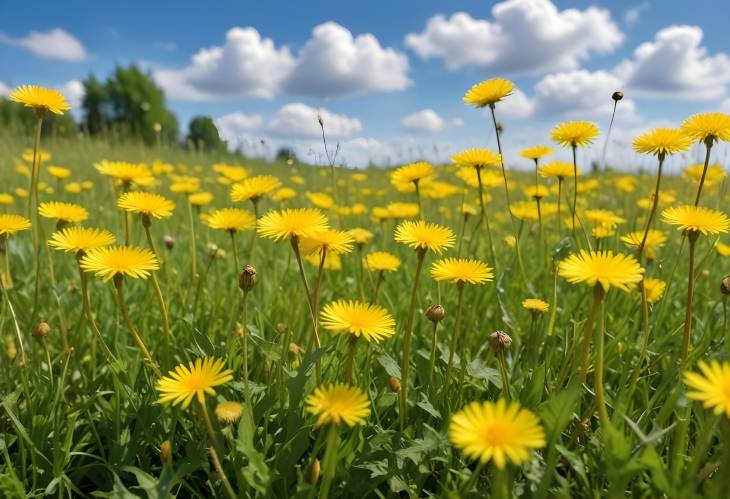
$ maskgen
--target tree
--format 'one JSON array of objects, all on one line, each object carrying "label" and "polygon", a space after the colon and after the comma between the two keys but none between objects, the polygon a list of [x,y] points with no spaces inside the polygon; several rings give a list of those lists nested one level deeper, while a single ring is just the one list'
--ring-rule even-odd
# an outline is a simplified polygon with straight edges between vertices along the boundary
[{"label": "tree", "polygon": [[286,147],[282,147],[277,150],[276,156],[276,161],[287,161],[292,160],[293,162],[297,162],[297,158],[296,154],[292,148]]},{"label": "tree", "polygon": [[226,142],[221,139],[217,128],[211,117],[207,116],[196,116],[190,122],[187,140],[191,142],[196,149],[201,149],[217,151],[223,150],[226,146]]},{"label": "tree", "polygon": [[163,90],[156,85],[151,76],[133,65],[127,68],[118,67],[102,86],[92,75],[83,82],[87,93],[83,101],[84,117],[84,126],[92,135],[107,130],[112,130],[141,138],[146,144],[154,144],[157,140],[156,127],[159,127],[161,138],[167,142],[178,142],[178,125],[175,116],[167,109]]}]

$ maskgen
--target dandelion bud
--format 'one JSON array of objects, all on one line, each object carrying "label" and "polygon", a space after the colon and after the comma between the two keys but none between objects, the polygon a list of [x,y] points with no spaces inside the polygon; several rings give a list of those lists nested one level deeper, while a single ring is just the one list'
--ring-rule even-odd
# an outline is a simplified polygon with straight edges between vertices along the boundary
[{"label": "dandelion bud", "polygon": [[145,213],[143,213],[141,217],[141,221],[143,226],[147,228],[149,228],[151,225],[151,220],[149,215]]},{"label": "dandelion bud", "polygon": [[169,250],[173,250],[175,242],[172,236],[168,235],[165,235],[163,239],[165,247]]},{"label": "dandelion bud", "polygon": [[625,94],[621,91],[615,91],[612,95],[612,99],[617,102],[623,99],[624,95]]},{"label": "dandelion bud", "polygon": [[431,305],[426,311],[425,315],[429,321],[435,324],[439,322],[443,319],[445,315],[445,311],[443,307],[438,304]]},{"label": "dandelion bud", "polygon": [[172,446],[170,440],[164,440],[160,446],[159,456],[160,460],[163,465],[170,461],[172,454]]},{"label": "dandelion bud", "polygon": [[17,355],[17,350],[15,346],[16,345],[10,344],[7,346],[6,353],[7,357],[11,360],[15,359]]},{"label": "dandelion bud", "polygon": [[311,462],[306,471],[305,479],[309,484],[314,485],[317,481],[320,473],[321,465],[319,459],[314,458]]},{"label": "dandelion bud", "polygon": [[324,124],[323,119],[320,113],[319,115],[318,113],[317,118],[318,122],[321,128],[322,126],[323,128]]},{"label": "dandelion bud", "polygon": [[239,420],[243,412],[243,406],[239,403],[231,401],[222,402],[215,407],[215,414],[220,424],[233,424]]},{"label": "dandelion bud", "polygon": [[227,254],[225,250],[220,248],[218,248],[215,252],[214,254],[216,258],[222,259],[226,257]]},{"label": "dandelion bud", "polygon": [[162,128],[161,124],[159,122],[155,122],[153,125],[153,130],[157,133],[159,134],[161,132]]},{"label": "dandelion bud", "polygon": [[401,388],[401,384],[399,380],[395,377],[390,377],[389,380],[389,387],[392,392],[396,393],[400,392]]},{"label": "dandelion bud", "polygon": [[43,338],[47,336],[51,332],[51,328],[49,324],[45,322],[39,322],[35,327],[33,331],[33,336],[39,338]]},{"label": "dandelion bud", "polygon": [[511,337],[507,333],[503,331],[496,331],[490,335],[489,339],[490,345],[495,352],[495,353],[499,354],[503,352],[503,350],[510,348],[512,341]]},{"label": "dandelion bud", "polygon": [[256,270],[252,265],[246,264],[243,268],[240,275],[239,282],[239,287],[244,293],[248,293],[255,286],[256,282]]},{"label": "dandelion bud", "polygon": [[276,326],[276,331],[280,334],[282,334],[286,332],[287,331],[287,327],[286,324],[282,323],[278,323]]},{"label": "dandelion bud", "polygon": [[722,280],[720,288],[722,293],[726,295],[730,295],[730,275],[728,276],[727,276]]},{"label": "dandelion bud", "polygon": [[218,247],[217,245],[213,243],[209,243],[207,246],[207,250],[209,254],[211,257],[215,257],[219,248]]},{"label": "dandelion bud", "polygon": [[710,274],[709,270],[705,269],[703,270],[702,271],[702,277],[705,278],[709,278]]}]

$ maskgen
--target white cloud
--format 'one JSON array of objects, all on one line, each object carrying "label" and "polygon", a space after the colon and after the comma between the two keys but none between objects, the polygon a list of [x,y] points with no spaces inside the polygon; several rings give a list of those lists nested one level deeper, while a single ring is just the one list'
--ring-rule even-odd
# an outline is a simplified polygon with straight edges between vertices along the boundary
[{"label": "white cloud", "polygon": [[85,89],[82,83],[78,80],[71,80],[61,85],[59,89],[66,98],[67,102],[71,105],[73,111],[80,109],[85,93]]},{"label": "white cloud", "polygon": [[490,69],[497,72],[531,74],[568,70],[577,68],[581,60],[587,59],[591,53],[609,53],[621,43],[623,36],[607,10],[591,6],[585,10],[569,9],[561,11],[549,0],[509,0],[496,4],[492,9],[493,20],[476,19],[467,13],[457,12],[447,19],[442,13],[431,18],[422,33],[412,33],[406,36],[405,44],[424,59],[441,58],[449,69],[458,69],[466,66]]},{"label": "white cloud", "polygon": [[639,19],[642,13],[649,8],[649,1],[644,1],[626,10],[624,17],[624,24],[627,26],[631,26],[635,24]]},{"label": "white cloud", "polygon": [[257,29],[234,27],[227,32],[224,45],[201,49],[192,57],[189,65],[181,69],[160,69],[154,72],[155,78],[172,99],[187,100],[204,100],[247,97],[270,99],[278,92],[281,84],[291,71],[294,61],[287,47],[277,48],[271,38],[262,38]]},{"label": "white cloud", "polygon": [[354,37],[350,31],[342,26],[333,22],[326,22],[315,27],[310,38],[299,52],[295,65],[285,84],[285,88],[291,93],[321,97],[333,97],[403,90],[411,84],[408,75],[408,60],[406,55],[391,48],[383,48],[375,36],[368,33]]},{"label": "white cloud", "polygon": [[87,53],[85,47],[77,38],[60,28],[53,28],[46,32],[36,31],[32,31],[24,37],[18,38],[13,38],[0,33],[0,43],[21,47],[44,59],[54,59],[68,61],[80,61],[87,58]]},{"label": "white cloud", "polygon": [[435,133],[444,129],[446,124],[444,120],[433,110],[429,108],[407,115],[401,119],[401,125],[407,130],[415,132],[422,132]]},{"label": "white cloud", "polygon": [[409,86],[407,56],[390,48],[383,48],[372,34],[364,34],[354,37],[349,30],[333,22],[328,22],[315,27],[310,38],[295,57],[286,46],[277,47],[271,38],[262,38],[257,29],[236,27],[228,30],[224,44],[199,50],[192,58],[188,66],[176,69],[162,68],[154,72],[155,79],[173,99],[194,100],[228,99],[246,97],[270,99],[285,90],[290,93],[320,97],[335,97],[401,90]]},{"label": "white cloud", "polygon": [[518,89],[515,89],[512,95],[508,96],[504,101],[499,104],[500,115],[513,118],[526,118],[532,116],[536,107],[533,101],[526,96],[523,92]]},{"label": "white cloud", "polygon": [[653,97],[676,98],[691,100],[710,100],[722,97],[730,80],[730,58],[724,53],[709,55],[706,48],[701,46],[703,31],[698,26],[670,26],[657,32],[653,41],[643,43],[634,50],[633,58],[622,62],[616,70],[616,74],[631,88],[645,96]]},{"label": "white cloud", "polygon": [[264,119],[259,115],[248,115],[241,112],[235,112],[219,117],[214,120],[216,126],[222,139],[228,141],[228,144],[235,145],[241,142],[243,138],[248,138],[251,132],[261,128]]},{"label": "white cloud", "polygon": [[10,92],[11,90],[4,82],[0,81],[0,96],[7,96]]},{"label": "white cloud", "polygon": [[323,120],[326,137],[333,139],[338,139],[349,137],[362,130],[362,125],[359,119],[333,113],[325,109],[317,109],[301,103],[290,103],[279,109],[267,124],[266,129],[273,135],[290,138],[316,138],[321,136],[321,130],[318,120],[319,116]]}]

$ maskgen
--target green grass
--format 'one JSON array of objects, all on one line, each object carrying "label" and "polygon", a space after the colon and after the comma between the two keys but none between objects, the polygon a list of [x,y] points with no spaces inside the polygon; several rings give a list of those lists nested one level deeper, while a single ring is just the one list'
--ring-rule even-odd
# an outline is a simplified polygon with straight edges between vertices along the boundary
[{"label": "green grass", "polygon": [[[643,344],[639,293],[610,290],[605,302],[605,383],[610,422],[601,425],[596,412],[591,373],[587,386],[576,384],[572,358],[590,306],[591,290],[559,279],[554,334],[547,336],[549,313],[534,324],[520,303],[530,296],[552,301],[552,262],[576,249],[567,229],[556,230],[554,217],[546,219],[547,251],[541,259],[537,223],[522,224],[520,240],[527,282],[519,274],[515,250],[501,241],[511,232],[502,186],[489,190],[495,200],[487,206],[498,254],[494,282],[466,288],[461,337],[466,358],[456,360],[456,382],[443,386],[457,295],[456,286],[433,282],[426,271],[436,257],[428,253],[418,295],[413,341],[408,427],[399,432],[398,395],[390,390],[390,377],[399,378],[403,331],[417,254],[392,239],[395,222],[374,223],[369,216],[329,216],[333,227],[366,227],[376,235],[362,253],[382,249],[398,255],[404,265],[385,279],[378,300],[397,319],[396,335],[378,345],[358,345],[354,380],[372,400],[372,413],[363,427],[342,428],[332,497],[457,497],[476,465],[448,443],[449,416],[473,400],[496,400],[503,396],[502,380],[487,338],[496,330],[506,330],[514,341],[505,356],[513,398],[541,417],[548,443],[521,466],[507,467],[514,494],[526,497],[720,497],[727,492],[730,423],[686,398],[679,361],[686,295],[687,249],[678,230],[656,221],[670,238],[646,272],[669,283],[664,297],[650,309],[649,359],[633,389],[630,382]],[[49,367],[41,339],[33,337],[34,254],[31,230],[11,237],[8,246],[14,283],[0,305],[3,359],[0,363],[0,495],[7,497],[43,496],[150,497],[225,497],[224,489],[208,458],[207,437],[194,404],[187,410],[157,404],[153,373],[144,366],[114,302],[113,288],[89,274],[91,306],[103,335],[124,366],[119,373],[108,368],[83,316],[77,266],[72,256],[44,248],[41,255],[42,279],[38,318],[49,323]],[[305,347],[312,330],[301,284],[288,244],[259,238],[253,259],[246,258],[251,232],[238,234],[241,262],[255,265],[259,277],[248,303],[249,361],[254,410],[236,426],[216,427],[224,448],[223,469],[240,497],[308,497],[319,492],[306,479],[313,458],[323,459],[326,429],[313,428],[314,419],[303,411],[303,400],[316,386],[314,362],[320,360],[325,382],[344,381],[347,340],[320,330],[324,345],[294,362],[286,340]],[[202,355],[222,357],[236,377],[206,401],[211,411],[220,400],[244,401],[241,352],[235,325],[241,318],[241,294],[228,235],[197,223],[198,281],[190,273],[190,234],[184,196],[170,192],[165,177],[156,190],[178,204],[173,218],[152,222],[152,233],[163,263],[158,275],[168,305],[173,342],[165,346],[159,310],[149,281],[129,279],[124,284],[131,316],[164,372]],[[94,170],[93,163],[103,158],[150,162],[157,158],[187,167],[202,179],[202,189],[215,193],[214,207],[232,206],[210,165],[237,158],[123,144],[43,139],[42,148],[54,154],[50,163],[72,168],[74,181],[93,180],[95,189],[75,195],[61,190],[42,168],[42,178],[57,190],[40,198],[82,203],[92,215],[84,225],[109,229],[123,240],[123,228],[113,185]],[[688,366],[693,369],[698,359],[727,358],[726,327],[719,285],[730,266],[713,248],[717,237],[702,237],[699,242],[692,346]],[[602,187],[583,196],[588,207],[620,210],[627,221],[600,247],[630,253],[617,237],[644,227],[636,199],[650,196],[654,178],[643,175],[632,194],[621,194],[613,185],[614,173],[593,175]],[[310,206],[304,192],[324,192],[331,184],[329,168],[240,160],[254,174],[272,174],[299,192],[288,206]],[[361,202],[372,208],[393,201],[414,201],[413,195],[393,190],[386,171],[371,169],[364,184],[348,179],[352,171],[336,168],[342,204]],[[370,299],[375,275],[360,277],[359,252],[343,256],[342,271],[324,271],[320,305],[336,299]],[[14,162],[28,145],[26,138],[4,136],[0,161],[2,192],[27,187],[27,177],[14,172]],[[425,218],[461,232],[460,195],[440,200],[424,199]],[[484,229],[467,220],[462,255],[491,263]],[[438,330],[437,371],[428,385],[431,325],[422,313],[436,302],[448,311]],[[495,492],[495,470],[488,465],[462,494],[472,498]],[[667,178],[662,190],[675,190],[680,202],[692,202],[696,185],[683,178]],[[706,189],[702,204],[722,209],[728,205],[724,185]],[[512,198],[522,200],[521,191],[535,176],[515,173]],[[133,244],[147,245],[137,217],[130,217]],[[158,450],[165,439],[172,443],[172,459],[162,465]],[[451,168],[439,167],[439,179],[461,185]],[[25,214],[25,199],[18,199],[5,211]],[[29,363],[22,366],[15,317]],[[39,229],[45,240],[55,228],[47,219]],[[266,197],[261,203],[261,214],[279,205]],[[306,178],[302,187],[289,181],[293,173]],[[165,249],[163,235],[174,238],[174,248]],[[317,268],[304,264],[311,283]]]}]

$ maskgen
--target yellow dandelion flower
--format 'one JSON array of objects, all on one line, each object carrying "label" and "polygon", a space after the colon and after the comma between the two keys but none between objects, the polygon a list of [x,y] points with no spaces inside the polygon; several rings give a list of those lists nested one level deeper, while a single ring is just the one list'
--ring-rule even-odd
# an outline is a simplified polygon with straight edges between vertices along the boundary
[{"label": "yellow dandelion flower", "polygon": [[[664,232],[654,229],[650,229],[648,232],[644,247],[644,252],[647,258],[652,259],[656,259],[656,250],[664,245],[667,240],[667,236]],[[624,235],[620,239],[623,243],[630,247],[637,249],[640,245],[644,235],[644,231],[637,231]]]},{"label": "yellow dandelion flower", "polygon": [[369,253],[365,258],[365,267],[371,271],[395,271],[400,267],[401,263],[399,259],[393,254],[383,251]]},{"label": "yellow dandelion flower", "polygon": [[214,229],[219,229],[232,232],[250,230],[254,228],[256,221],[255,216],[251,213],[245,210],[237,208],[224,208],[215,211],[209,215],[207,222],[208,226]]},{"label": "yellow dandelion flower", "polygon": [[218,420],[222,424],[232,424],[237,422],[243,414],[243,407],[240,403],[232,401],[226,401],[218,404],[215,409],[215,414]]},{"label": "yellow dandelion flower", "polygon": [[655,278],[645,278],[642,282],[646,295],[647,303],[652,304],[658,301],[663,295],[665,291],[666,287],[666,282]]},{"label": "yellow dandelion flower", "polygon": [[302,177],[298,175],[294,175],[290,177],[290,181],[295,184],[298,185],[304,185],[305,183],[305,179]]},{"label": "yellow dandelion flower", "polygon": [[545,156],[553,154],[554,151],[550,146],[539,145],[523,149],[520,153],[521,156],[529,159],[536,160],[541,158]]},{"label": "yellow dandelion flower", "polygon": [[[572,164],[558,161],[554,161],[539,167],[538,171],[541,176],[545,178],[555,178],[562,179],[574,176],[574,169]],[[580,168],[576,171],[581,174]]]},{"label": "yellow dandelion flower", "polygon": [[430,177],[434,174],[434,169],[432,165],[426,162],[422,161],[409,164],[398,168],[390,174],[390,180],[392,185],[396,187],[400,191],[409,191],[415,189],[414,184],[419,182],[424,179]]},{"label": "yellow dandelion flower", "polygon": [[541,199],[548,196],[550,192],[548,188],[542,185],[531,185],[523,189],[524,194],[528,197],[535,199]]},{"label": "yellow dandelion flower", "polygon": [[360,245],[364,245],[370,242],[370,241],[374,236],[374,234],[368,230],[360,227],[359,227],[348,230],[347,233],[352,237],[355,244]]},{"label": "yellow dandelion flower", "polygon": [[423,251],[430,250],[440,255],[446,249],[454,246],[455,238],[453,231],[449,228],[420,220],[415,222],[411,221],[405,221],[400,223],[395,230],[395,240],[399,242],[419,251]]},{"label": "yellow dandelion flower", "polygon": [[273,200],[279,202],[283,202],[294,198],[297,194],[295,190],[289,187],[284,187],[275,191],[271,196]]},{"label": "yellow dandelion flower", "polygon": [[321,426],[327,424],[333,424],[338,425],[343,422],[350,427],[363,423],[370,414],[370,402],[366,394],[356,387],[349,386],[343,383],[336,383],[316,388],[305,400],[306,412],[317,416],[315,426]]},{"label": "yellow dandelion flower", "polygon": [[204,404],[206,394],[213,396],[217,395],[214,388],[222,385],[233,379],[233,372],[225,367],[222,360],[211,357],[196,358],[195,362],[189,361],[188,366],[181,364],[160,379],[156,383],[156,389],[160,395],[158,403],[162,404],[181,405],[183,409],[187,408],[195,396],[200,404]]},{"label": "yellow dandelion flower", "polygon": [[472,402],[452,416],[449,426],[449,438],[452,444],[463,451],[468,457],[479,460],[484,463],[491,461],[500,469],[504,469],[508,461],[518,465],[528,460],[530,456],[530,451],[544,447],[546,443],[545,433],[537,416],[527,409],[523,408],[516,402],[509,402],[502,399],[496,402]]},{"label": "yellow dandelion flower", "polygon": [[[722,181],[726,174],[722,164],[715,164],[708,167],[705,173],[704,186],[710,186]],[[701,180],[704,170],[704,164],[695,164],[685,168],[683,171],[683,175],[687,178],[698,182]]]},{"label": "yellow dandelion flower", "polygon": [[115,243],[115,238],[113,234],[105,229],[90,228],[75,226],[71,226],[55,232],[51,236],[47,244],[57,250],[75,253],[83,252],[84,253],[94,249],[110,245]]},{"label": "yellow dandelion flower", "polygon": [[446,258],[433,262],[430,273],[433,279],[437,281],[446,281],[453,284],[462,285],[466,283],[471,284],[479,284],[493,280],[494,276],[493,269],[482,262],[474,259],[452,258]]},{"label": "yellow dandelion flower", "polygon": [[141,214],[146,216],[160,219],[171,216],[175,206],[173,202],[166,198],[157,194],[140,191],[134,191],[121,194],[117,203],[118,207],[128,212]]},{"label": "yellow dandelion flower", "polygon": [[155,183],[152,173],[146,165],[117,161],[111,161],[103,160],[95,165],[96,170],[103,175],[107,176],[126,184],[133,183],[142,186],[149,186]]},{"label": "yellow dandelion flower", "polygon": [[86,209],[78,205],[72,203],[58,202],[52,201],[50,202],[43,202],[38,207],[39,214],[44,217],[64,222],[75,223],[87,220],[89,215]]},{"label": "yellow dandelion flower", "polygon": [[703,361],[699,361],[698,366],[702,374],[688,371],[684,373],[684,383],[694,390],[687,393],[687,397],[691,399],[701,401],[705,408],[711,408],[716,415],[723,414],[730,419],[730,363],[726,362],[721,363],[716,360],[712,360],[709,365]]},{"label": "yellow dandelion flower", "polygon": [[159,263],[154,253],[147,249],[133,246],[116,246],[114,247],[99,247],[91,250],[83,256],[80,263],[83,270],[87,272],[92,272],[106,282],[117,276],[147,279],[151,272],[159,268]]},{"label": "yellow dandelion flower", "polygon": [[524,221],[525,220],[537,221],[539,219],[539,215],[536,203],[531,201],[522,201],[518,202],[511,203],[511,213],[517,218]]},{"label": "yellow dandelion flower", "polygon": [[214,197],[212,193],[208,192],[196,192],[189,195],[188,199],[191,205],[200,207],[205,206],[209,204],[213,201]]},{"label": "yellow dandelion flower", "polygon": [[230,193],[231,200],[235,202],[240,202],[251,201],[256,202],[263,196],[270,193],[279,187],[282,184],[278,178],[268,175],[261,175],[250,177],[239,183],[234,184]]},{"label": "yellow dandelion flower", "polygon": [[71,176],[71,171],[67,168],[59,166],[47,166],[47,170],[50,175],[59,180],[63,180]]},{"label": "yellow dandelion flower", "polygon": [[[342,269],[342,261],[340,255],[336,253],[330,253],[328,252],[325,257],[324,264],[322,268],[325,270],[333,270],[338,271]],[[304,256],[304,260],[316,268],[320,268],[319,267],[321,263],[321,256],[315,253]]]},{"label": "yellow dandelion flower", "polygon": [[721,256],[730,256],[730,245],[718,242],[716,248],[717,253]]},{"label": "yellow dandelion flower", "polygon": [[692,138],[685,134],[683,130],[670,128],[656,128],[645,133],[635,138],[633,142],[633,148],[638,153],[656,155],[662,157],[689,150],[692,145]]},{"label": "yellow dandelion flower", "polygon": [[626,219],[622,218],[609,210],[595,209],[593,210],[585,210],[584,215],[587,220],[594,226],[613,226],[619,224],[625,223]]},{"label": "yellow dandelion flower", "polygon": [[388,311],[378,305],[349,300],[338,300],[324,306],[321,312],[321,325],[335,334],[350,334],[358,337],[362,336],[366,341],[379,343],[382,339],[395,335],[395,321]]},{"label": "yellow dandelion flower", "polygon": [[591,144],[600,133],[598,127],[593,123],[585,121],[571,121],[557,125],[551,132],[551,137],[553,141],[564,147],[581,147]]},{"label": "yellow dandelion flower", "polygon": [[334,199],[329,195],[325,193],[319,192],[307,192],[306,195],[307,199],[316,207],[322,209],[329,209],[334,207]]},{"label": "yellow dandelion flower", "polygon": [[543,313],[547,312],[549,309],[549,304],[541,299],[529,298],[522,301],[522,307],[534,314]]},{"label": "yellow dandelion flower", "polygon": [[418,204],[414,203],[392,202],[386,207],[389,217],[394,219],[411,218],[418,216],[420,210],[419,209]]},{"label": "yellow dandelion flower", "polygon": [[677,226],[681,230],[689,232],[700,233],[704,235],[724,233],[730,230],[730,219],[722,212],[703,207],[688,205],[666,208],[661,215],[662,220],[666,223]]},{"label": "yellow dandelion flower", "polygon": [[493,107],[495,104],[513,93],[515,87],[512,81],[502,78],[494,78],[479,83],[471,87],[466,93],[463,98],[464,102],[471,105],[476,108],[482,108],[488,106]]},{"label": "yellow dandelion flower", "polygon": [[585,283],[591,287],[600,285],[606,293],[612,286],[625,291],[629,291],[631,287],[641,281],[644,270],[634,257],[619,253],[615,254],[611,251],[590,251],[582,250],[577,254],[572,254],[567,258],[559,263],[558,271],[559,275],[574,284]]},{"label": "yellow dandelion flower", "polygon": [[634,191],[636,187],[636,183],[638,182],[638,178],[631,176],[623,176],[615,179],[615,184],[618,189],[626,193],[630,193]]},{"label": "yellow dandelion flower", "polygon": [[0,205],[11,205],[14,203],[14,199],[12,195],[7,193],[0,193]]},{"label": "yellow dandelion flower", "polygon": [[76,182],[70,182],[65,185],[64,188],[65,191],[73,194],[77,194],[81,192],[82,190],[82,185]]},{"label": "yellow dandelion flower", "polygon": [[11,235],[19,231],[26,230],[31,227],[31,221],[22,216],[14,214],[10,214],[0,213],[0,236],[6,236]]},{"label": "yellow dandelion flower", "polygon": [[481,168],[492,166],[500,166],[501,162],[501,158],[500,155],[491,151],[486,149],[475,148],[473,149],[468,149],[452,155],[451,160],[458,166],[464,167]]},{"label": "yellow dandelion flower", "polygon": [[684,132],[693,139],[700,142],[730,141],[730,115],[719,112],[709,112],[696,114],[688,118],[682,123],[681,127]]},{"label": "yellow dandelion flower", "polygon": [[304,237],[314,232],[329,228],[327,218],[319,209],[301,208],[295,209],[286,209],[278,211],[271,211],[258,220],[258,232],[262,235],[276,240]]},{"label": "yellow dandelion flower", "polygon": [[325,229],[313,232],[311,234],[300,239],[300,248],[303,254],[308,255],[321,252],[326,249],[327,253],[334,253],[339,254],[352,252],[354,239],[348,232],[332,229]]},{"label": "yellow dandelion flower", "polygon": [[60,115],[71,108],[62,93],[56,90],[34,85],[22,85],[13,90],[9,95],[10,100],[23,104],[26,107],[34,108],[35,111],[41,115],[48,111]]}]

